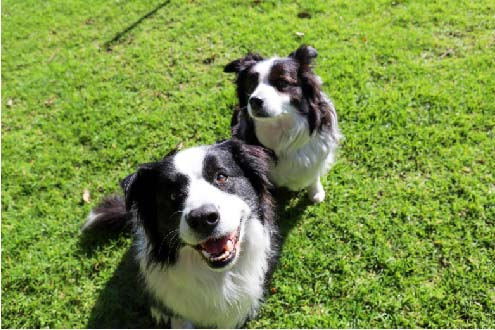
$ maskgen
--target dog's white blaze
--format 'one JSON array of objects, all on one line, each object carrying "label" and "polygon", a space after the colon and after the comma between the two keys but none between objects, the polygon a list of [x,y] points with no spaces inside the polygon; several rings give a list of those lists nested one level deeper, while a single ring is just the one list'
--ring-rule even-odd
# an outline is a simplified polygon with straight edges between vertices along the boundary
[{"label": "dog's white blaze", "polygon": [[[296,109],[290,104],[290,96],[286,93],[279,92],[275,87],[270,84],[268,80],[271,69],[278,58],[273,58],[268,60],[259,62],[254,66],[253,70],[259,74],[259,81],[258,85],[251,95],[251,97],[256,97],[263,100],[263,107],[269,118],[261,118],[258,120],[269,120],[273,117],[289,113],[294,113]],[[251,106],[248,103],[248,111],[251,115],[253,117]]]},{"label": "dog's white blaze", "polygon": [[185,220],[186,215],[191,211],[203,205],[210,204],[214,204],[220,214],[220,219],[215,231],[218,236],[227,235],[236,230],[239,226],[241,220],[246,218],[250,213],[248,205],[239,197],[225,193],[203,179],[191,179],[189,189],[189,194],[184,205],[184,211],[181,217],[180,226],[180,233],[182,240],[193,245],[200,242]]},{"label": "dog's white blaze", "polygon": [[182,173],[192,178],[202,178],[203,162],[207,150],[207,146],[199,146],[197,147],[193,147],[182,151],[176,154],[174,158],[174,164],[178,172]]},{"label": "dog's white blaze", "polygon": [[203,163],[207,150],[203,147],[198,147],[183,151],[175,157],[174,162],[177,171],[187,176],[189,180],[188,193],[187,197],[185,201],[180,223],[180,228],[179,232],[182,240],[190,244],[195,245],[200,242],[194,231],[190,228],[185,219],[186,215],[192,210],[207,204],[212,204],[216,206],[220,216],[219,224],[215,230],[217,235],[221,236],[229,234],[235,231],[239,227],[241,220],[247,218],[250,214],[249,206],[238,196],[226,193],[217,188],[203,178]]},{"label": "dog's white blaze", "polygon": [[265,81],[267,78],[275,61],[279,60],[281,58],[275,57],[259,62],[254,66],[253,70],[259,74],[259,82]]},{"label": "dog's white blaze", "polygon": [[[263,106],[264,110],[268,116],[265,120],[269,120],[274,117],[284,114],[290,113],[295,111],[295,108],[291,105],[290,101],[290,97],[288,94],[279,92],[277,89],[267,83],[264,82],[259,85],[251,95],[252,97],[256,97],[262,99],[264,103]],[[252,108],[248,103],[248,110],[253,118]],[[262,120],[265,118],[259,118]]]}]

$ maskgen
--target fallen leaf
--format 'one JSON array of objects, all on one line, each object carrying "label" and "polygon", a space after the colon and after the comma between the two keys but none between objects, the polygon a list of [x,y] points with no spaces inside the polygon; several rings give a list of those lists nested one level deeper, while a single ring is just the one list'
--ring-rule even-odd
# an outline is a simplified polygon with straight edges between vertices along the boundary
[{"label": "fallen leaf", "polygon": [[444,52],[444,53],[440,55],[440,58],[444,58],[448,56],[450,56],[454,54],[454,49],[450,48],[448,49]]},{"label": "fallen leaf", "polygon": [[54,52],[50,57],[47,62],[50,63],[56,58],[58,54],[58,50]]},{"label": "fallen leaf", "polygon": [[84,202],[89,203],[90,201],[90,193],[88,189],[86,189],[88,188],[84,189],[83,193],[82,198]]},{"label": "fallen leaf", "polygon": [[7,107],[12,107],[13,103],[13,100],[12,99],[8,99],[7,103],[6,104]]},{"label": "fallen leaf", "polygon": [[302,37],[304,36],[304,33],[302,32],[297,31],[295,34],[297,35],[295,36]]},{"label": "fallen leaf", "polygon": [[54,104],[56,97],[52,97],[50,98],[44,102],[44,105],[48,107],[50,107]]}]

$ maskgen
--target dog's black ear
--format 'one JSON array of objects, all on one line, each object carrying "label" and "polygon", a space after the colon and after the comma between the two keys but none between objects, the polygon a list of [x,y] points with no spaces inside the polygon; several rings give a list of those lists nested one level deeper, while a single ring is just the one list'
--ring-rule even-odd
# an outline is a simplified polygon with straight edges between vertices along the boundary
[{"label": "dog's black ear", "polygon": [[300,63],[304,65],[310,65],[317,56],[318,54],[315,48],[312,47],[307,45],[302,45],[288,56],[293,58]]},{"label": "dog's black ear", "polygon": [[154,205],[154,193],[156,189],[156,181],[158,173],[155,169],[156,163],[142,164],[138,169],[137,172],[127,176],[121,183],[121,186],[124,191],[126,208],[128,212],[134,207],[138,213],[138,217],[142,220],[152,217],[155,208]]},{"label": "dog's black ear", "polygon": [[251,145],[237,139],[233,139],[227,142],[232,145],[232,148],[234,158],[243,171],[245,175],[251,182],[257,191],[266,191],[273,188],[273,185],[269,177],[269,174],[276,158],[275,154],[270,150],[259,145]]},{"label": "dog's black ear", "polygon": [[131,197],[133,189],[133,186],[136,180],[137,176],[137,172],[129,175],[121,181],[120,185],[123,190],[125,198],[125,202],[127,211],[131,209],[133,202],[134,204],[134,199],[135,198]]},{"label": "dog's black ear", "polygon": [[241,64],[243,59],[238,59],[231,62],[224,67],[224,72],[229,73],[236,73],[240,72],[242,64]]},{"label": "dog's black ear", "polygon": [[243,171],[245,176],[248,178],[260,197],[261,209],[262,213],[261,216],[264,221],[270,221],[273,217],[274,203],[270,191],[274,187],[269,177],[269,174],[276,158],[273,152],[261,146],[247,144],[241,141],[233,139],[235,140],[231,140],[234,158]]},{"label": "dog's black ear", "polygon": [[248,67],[258,62],[263,60],[263,56],[262,58],[259,54],[248,53],[244,58],[241,58],[233,61],[228,64],[224,67],[224,72],[229,73],[238,73]]}]

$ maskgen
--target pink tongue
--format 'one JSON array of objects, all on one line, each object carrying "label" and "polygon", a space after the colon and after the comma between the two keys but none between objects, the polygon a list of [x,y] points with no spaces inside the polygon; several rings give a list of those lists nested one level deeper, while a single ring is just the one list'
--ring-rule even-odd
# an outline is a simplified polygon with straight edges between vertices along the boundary
[{"label": "pink tongue", "polygon": [[227,237],[223,237],[225,238],[216,239],[212,239],[207,241],[201,245],[204,250],[211,254],[219,254],[224,251],[224,247],[225,247],[227,243],[229,238]]}]

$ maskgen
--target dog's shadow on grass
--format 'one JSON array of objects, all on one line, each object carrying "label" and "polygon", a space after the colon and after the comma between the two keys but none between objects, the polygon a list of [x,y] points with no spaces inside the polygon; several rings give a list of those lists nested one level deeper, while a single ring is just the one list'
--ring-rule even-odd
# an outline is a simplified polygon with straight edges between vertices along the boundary
[{"label": "dog's shadow on grass", "polygon": [[276,217],[280,235],[280,242],[282,249],[287,237],[291,231],[297,224],[301,218],[301,216],[308,207],[309,206],[313,205],[309,200],[305,194],[292,192],[285,189],[279,189],[273,193],[273,195],[277,205]]},{"label": "dog's shadow on grass", "polygon": [[[155,326],[150,314],[148,302],[144,290],[142,281],[139,276],[139,269],[134,257],[134,252],[132,248],[126,253],[115,271],[99,294],[97,301],[92,310],[87,324],[87,328],[154,328]],[[277,220],[280,230],[280,242],[282,249],[286,238],[299,220],[301,215],[310,203],[305,196],[299,196],[295,199],[295,194],[284,190],[280,190],[274,193],[274,198],[277,204]],[[82,255],[90,256],[97,252],[97,248],[109,243],[109,241],[118,239],[120,234],[114,233],[106,234],[97,232],[81,236],[80,243],[80,251]]]},{"label": "dog's shadow on grass", "polygon": [[150,315],[146,297],[142,288],[142,284],[139,280],[138,267],[134,259],[133,251],[129,250],[122,259],[116,270],[99,295],[96,303],[91,312],[87,325],[88,328],[111,328],[115,329],[122,328],[152,328],[155,326]]},{"label": "dog's shadow on grass", "polygon": [[[139,269],[134,257],[134,252],[131,247],[125,254],[111,277],[105,284],[98,296],[96,303],[93,307],[87,322],[87,328],[102,328],[106,329],[131,328],[153,328],[154,326],[149,311],[147,300],[139,276]],[[78,253],[83,256],[91,256],[99,252],[103,246],[122,239],[122,235],[129,236],[129,233],[106,233],[95,231],[82,234],[79,241],[79,249]]]}]

